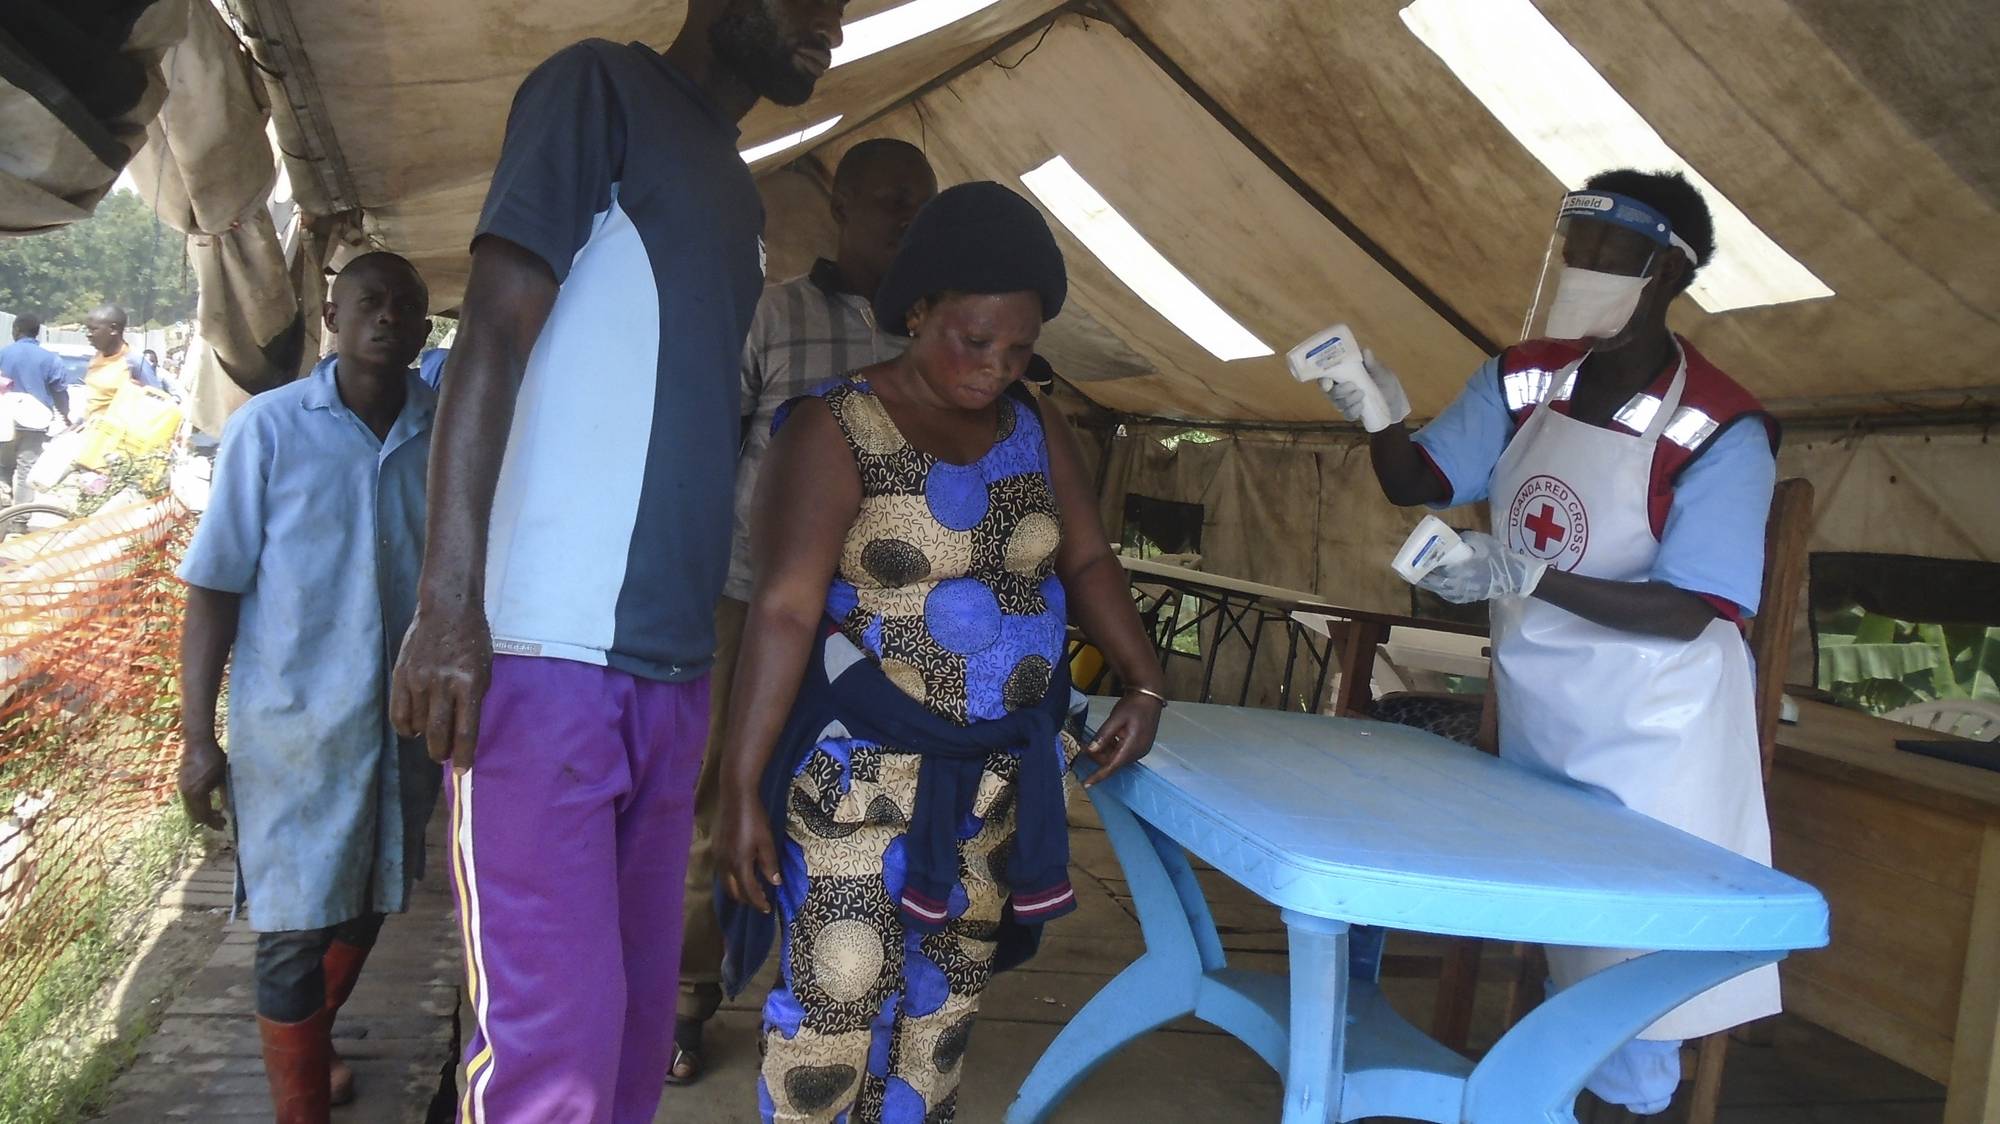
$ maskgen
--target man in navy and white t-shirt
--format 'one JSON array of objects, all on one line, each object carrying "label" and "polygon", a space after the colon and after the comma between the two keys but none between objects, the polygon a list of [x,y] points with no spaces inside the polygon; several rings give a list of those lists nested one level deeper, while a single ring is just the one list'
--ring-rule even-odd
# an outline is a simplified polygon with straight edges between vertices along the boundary
[{"label": "man in navy and white t-shirt", "polygon": [[474,1026],[466,1047],[466,1114],[481,1120],[650,1120],[668,1066],[692,795],[706,730],[714,609],[728,565],[737,416],[737,363],[763,281],[762,202],[738,151],[737,121],[760,99],[803,104],[839,43],[843,0],[692,0],[683,30],[668,51],[590,40],[557,53],[521,85],[478,229],[460,329],[448,361],[431,462],[429,541],[416,616],[396,671],[393,709],[399,729],[427,735],[434,757],[452,760],[453,876],[460,896]]}]

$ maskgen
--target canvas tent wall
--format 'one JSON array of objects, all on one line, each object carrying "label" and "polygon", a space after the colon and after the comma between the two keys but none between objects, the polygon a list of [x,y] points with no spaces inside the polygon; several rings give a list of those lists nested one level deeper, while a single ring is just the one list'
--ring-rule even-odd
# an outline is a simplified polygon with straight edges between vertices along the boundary
[{"label": "canvas tent wall", "polygon": [[[1370,468],[1366,444],[1357,437],[1298,431],[1235,431],[1214,442],[1172,441],[1182,427],[1130,425],[1112,447],[1105,469],[1101,513],[1114,538],[1120,535],[1128,495],[1200,506],[1202,569],[1311,592],[1339,605],[1404,615],[1413,609],[1410,588],[1388,568],[1387,559],[1423,512],[1396,509],[1383,502]],[[1812,480],[1816,492],[1809,551],[1893,554],[1990,562],[2000,561],[2000,528],[1993,493],[2000,466],[1990,434],[1974,427],[1879,432],[1803,424],[1792,427],[1779,459],[1780,474]],[[1804,596],[1787,681],[1811,684],[1815,677]],[[1282,652],[1266,656],[1254,689],[1274,698],[1281,673]],[[1466,507],[1445,514],[1454,526],[1484,528],[1484,511]],[[1233,666],[1221,679],[1236,683]]]},{"label": "canvas tent wall", "polygon": [[[812,142],[760,161],[774,275],[793,275],[830,244],[824,185],[841,152],[865,136],[899,135],[925,148],[946,182],[983,177],[1020,187],[1022,174],[1060,155],[1189,280],[1276,352],[1333,319],[1346,319],[1403,375],[1420,416],[1447,403],[1484,354],[1515,336],[1562,184],[1404,19],[1411,1],[996,0],[929,34],[835,69],[805,107],[759,106],[743,124],[744,146],[835,121]],[[1983,420],[1999,398],[1989,364],[2000,333],[2000,138],[1984,125],[2000,114],[2000,27],[1976,0],[1855,5],[1813,0],[1538,0],[1532,7],[1661,138],[1834,295],[1714,314],[1684,300],[1675,325],[1791,422],[1829,418],[1932,428]],[[210,88],[187,92],[182,113],[228,113],[229,128],[208,130],[208,148],[170,149],[189,190],[160,204],[218,247],[216,316],[235,314],[239,375],[318,300],[319,266],[375,244],[412,256],[444,309],[462,292],[468,239],[518,80],[553,49],[589,34],[665,44],[678,26],[679,4],[637,0],[224,0],[227,21],[203,21],[204,0],[158,0],[196,27]],[[1372,567],[1407,520],[1380,503],[1330,405],[1286,376],[1277,355],[1223,362],[1199,347],[1065,232],[1075,298],[1045,342],[1077,405],[1110,424],[1167,418],[1210,427],[1306,426],[1308,433],[1244,432],[1223,450],[1184,455],[1231,458],[1200,485],[1234,477],[1246,498],[1210,504],[1219,527],[1260,528],[1258,554],[1215,567],[1391,608],[1399,593]],[[1826,541],[1901,544],[1993,560],[1983,535],[1933,536],[1939,519],[1981,529],[2000,525],[1994,490],[1962,484],[2000,478],[1990,447],[1975,437],[1952,457],[1914,456],[1922,437],[1884,436],[1853,445],[1795,444],[1785,462],[1820,478]],[[252,200],[272,173],[240,140],[263,127],[265,105],[306,220],[278,270]],[[1899,459],[1939,504],[1893,503],[1863,519],[1853,480],[1883,474],[1883,458]],[[1109,476],[1146,484],[1155,453],[1112,441]],[[901,7],[904,0],[853,0],[849,23]],[[1494,65],[1531,70],[1549,60],[1505,55],[1496,43]],[[1316,467],[1285,466],[1276,449],[1311,450]],[[163,132],[176,140],[172,97]]]},{"label": "canvas tent wall", "polygon": [[186,3],[149,0],[81,0],[60,4],[45,0],[12,0],[0,8],[0,143],[0,234],[23,234],[52,229],[87,217],[143,142],[146,125],[158,111],[166,92],[161,55],[186,34]]}]

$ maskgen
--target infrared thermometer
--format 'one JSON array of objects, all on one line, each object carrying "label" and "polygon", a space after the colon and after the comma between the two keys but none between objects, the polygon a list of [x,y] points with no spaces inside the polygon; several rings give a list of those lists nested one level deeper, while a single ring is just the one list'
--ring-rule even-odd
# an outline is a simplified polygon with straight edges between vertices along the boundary
[{"label": "infrared thermometer", "polygon": [[1318,382],[1323,392],[1331,393],[1336,383],[1354,387],[1363,398],[1361,423],[1372,433],[1390,424],[1388,405],[1380,389],[1366,369],[1360,345],[1347,325],[1338,322],[1297,345],[1286,356],[1292,377],[1301,382]]},{"label": "infrared thermometer", "polygon": [[1448,562],[1457,562],[1470,556],[1472,551],[1455,531],[1434,515],[1425,515],[1394,557],[1391,566],[1406,581],[1415,584],[1437,567]]}]

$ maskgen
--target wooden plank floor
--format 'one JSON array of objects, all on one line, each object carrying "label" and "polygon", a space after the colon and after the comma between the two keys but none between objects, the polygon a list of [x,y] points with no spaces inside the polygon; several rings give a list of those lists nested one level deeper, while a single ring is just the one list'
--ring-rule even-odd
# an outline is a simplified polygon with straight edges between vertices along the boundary
[{"label": "wooden plank floor", "polygon": [[[431,881],[419,885],[411,913],[391,919],[335,1034],[341,1049],[357,1069],[359,1101],[335,1113],[334,1124],[414,1124],[425,1120],[445,1066],[452,1064],[453,1009],[460,996],[456,932],[441,861],[446,852],[434,824]],[[997,1124],[1028,1070],[1066,1020],[1142,948],[1123,876],[1087,806],[1073,809],[1073,872],[1080,910],[1054,926],[1036,962],[998,978],[988,994],[968,1064],[959,1117],[963,1124]],[[106,1120],[118,1123],[270,1119],[251,1005],[251,934],[238,923],[143,1047],[138,1063],[117,1082]],[[1769,1046],[1733,1049],[1725,1076],[1722,1124],[1937,1124],[1943,1113],[1939,1086],[1799,1020],[1783,1017],[1771,1028]],[[1278,1081],[1248,1050],[1198,1021],[1183,1020],[1134,1044],[1083,1085],[1056,1116],[1080,1124],[1140,1119],[1246,1121],[1277,1118]],[[755,1124],[756,1014],[768,981],[728,1005],[709,1033],[708,1077],[694,1088],[667,1090],[658,1120],[675,1124]],[[1233,961],[1241,967],[1284,970],[1284,934],[1275,911],[1211,871],[1201,877]],[[1391,941],[1391,1000],[1424,1021],[1435,985],[1422,968],[1435,943],[1402,934]],[[189,908],[227,907],[231,885],[226,856],[174,891]],[[1494,962],[1475,1022],[1475,1039],[1488,1042],[1497,1029],[1502,964]],[[1678,1110],[1654,1119],[1673,1124]]]},{"label": "wooden plank floor", "polygon": [[[334,1031],[337,1048],[356,1071],[357,1102],[336,1112],[336,1119],[371,1124],[421,1124],[454,1052],[454,1019],[460,971],[440,815],[432,822],[427,880],[415,886],[410,912],[390,918]],[[118,1124],[153,1124],[160,1121],[270,1120],[271,1109],[253,1010],[252,961],[256,936],[240,919],[227,926],[221,944],[143,1045],[135,1064],[115,1082],[104,1120]],[[233,887],[233,851],[211,858],[179,892],[191,907],[228,907]]]}]

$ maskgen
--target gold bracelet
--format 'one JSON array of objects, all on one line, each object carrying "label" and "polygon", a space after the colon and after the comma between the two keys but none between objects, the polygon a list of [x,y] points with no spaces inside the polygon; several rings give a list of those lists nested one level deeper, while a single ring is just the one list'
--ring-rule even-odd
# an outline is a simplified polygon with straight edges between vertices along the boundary
[{"label": "gold bracelet", "polygon": [[1134,686],[1127,689],[1128,694],[1137,694],[1150,697],[1158,701],[1163,709],[1170,705],[1170,700],[1162,693],[1143,687]]}]

